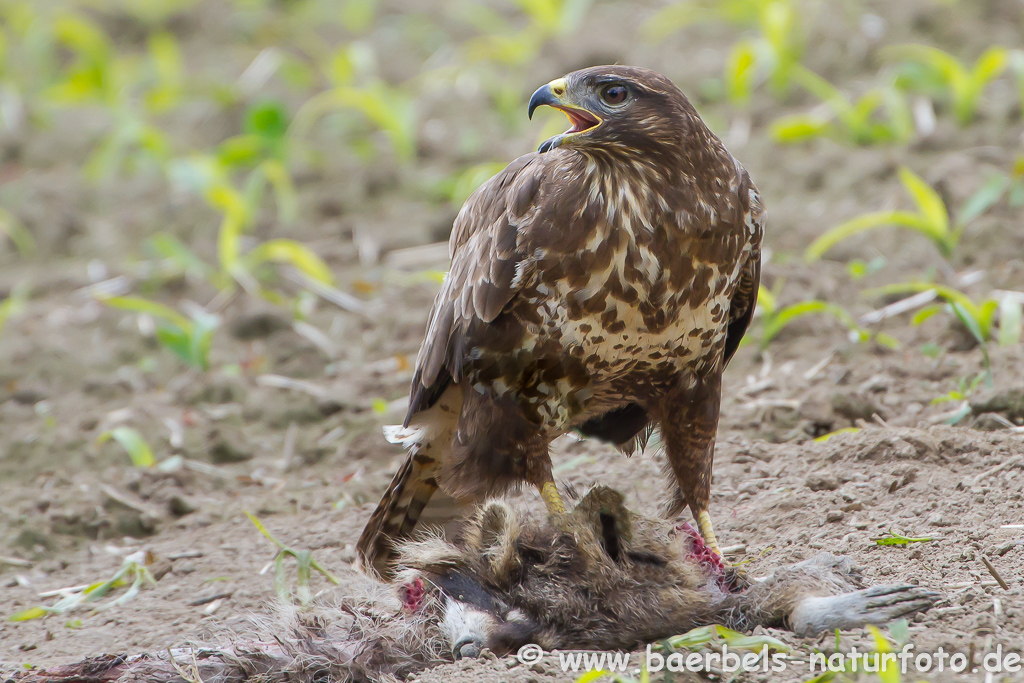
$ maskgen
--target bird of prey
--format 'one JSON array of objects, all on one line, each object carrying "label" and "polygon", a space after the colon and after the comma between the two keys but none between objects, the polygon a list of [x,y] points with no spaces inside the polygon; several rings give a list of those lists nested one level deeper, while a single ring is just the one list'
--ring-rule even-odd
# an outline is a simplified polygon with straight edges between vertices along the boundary
[{"label": "bird of prey", "polygon": [[668,514],[677,515],[688,505],[708,546],[719,551],[708,509],[723,373],[752,319],[759,284],[761,244],[766,212],[746,171],[705,124],[683,93],[667,77],[640,67],[598,66],[571,73],[537,89],[529,102],[529,116],[541,105],[564,111],[572,127],[514,161],[474,192],[457,215],[450,240],[451,268],[434,303],[416,363],[405,425],[391,430],[390,439],[404,444],[409,453],[361,535],[358,548],[363,566],[389,578],[395,542],[410,536],[418,522],[443,520],[459,508],[527,482],[538,489],[552,517],[563,515],[565,508],[553,481],[549,443],[569,431],[611,442],[628,454],[643,447],[655,427],[661,431],[671,492]]}]

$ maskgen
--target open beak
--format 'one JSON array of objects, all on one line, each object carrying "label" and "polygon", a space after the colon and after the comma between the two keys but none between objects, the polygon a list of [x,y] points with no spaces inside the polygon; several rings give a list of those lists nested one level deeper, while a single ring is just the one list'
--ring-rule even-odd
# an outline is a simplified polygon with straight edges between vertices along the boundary
[{"label": "open beak", "polygon": [[537,89],[532,96],[529,103],[528,115],[531,120],[535,110],[541,106],[550,106],[563,112],[570,121],[571,127],[567,131],[544,142],[538,151],[544,152],[559,146],[571,136],[583,133],[599,126],[602,120],[587,110],[569,103],[565,100],[567,85],[565,78],[559,78]]}]

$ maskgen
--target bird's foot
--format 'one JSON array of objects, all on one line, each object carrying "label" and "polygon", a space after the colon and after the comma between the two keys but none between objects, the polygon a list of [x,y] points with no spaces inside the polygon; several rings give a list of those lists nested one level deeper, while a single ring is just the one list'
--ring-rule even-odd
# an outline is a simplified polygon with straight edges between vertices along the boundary
[{"label": "bird's foot", "polygon": [[702,509],[696,516],[698,525],[698,530],[687,524],[679,528],[688,532],[694,542],[693,553],[694,558],[720,577],[719,582],[721,586],[731,592],[741,590],[751,582],[744,569],[726,560],[716,538],[709,512]]}]

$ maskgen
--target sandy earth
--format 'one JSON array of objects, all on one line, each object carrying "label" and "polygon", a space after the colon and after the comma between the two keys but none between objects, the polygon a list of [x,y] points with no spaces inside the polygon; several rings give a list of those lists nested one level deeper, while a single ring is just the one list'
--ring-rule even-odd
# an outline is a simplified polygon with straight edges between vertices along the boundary
[{"label": "sandy earth", "polygon": [[[188,371],[141,332],[134,316],[105,308],[89,298],[89,285],[119,275],[144,286],[141,242],[157,226],[212,249],[215,216],[169,196],[160,184],[143,176],[94,188],[74,175],[75,148],[60,125],[5,144],[0,201],[34,231],[41,250],[34,259],[2,254],[0,292],[27,281],[33,293],[26,310],[0,333],[0,617],[45,602],[38,593],[108,578],[128,554],[144,548],[156,556],[159,582],[121,607],[18,623],[0,620],[0,667],[69,662],[97,652],[158,650],[191,638],[219,637],[274,601],[271,546],[243,515],[251,511],[284,543],[307,550],[341,579],[340,593],[355,582],[353,542],[403,454],[379,435],[381,425],[400,421],[414,357],[437,283],[415,271],[446,266],[434,257],[409,270],[388,266],[392,250],[444,240],[457,207],[426,196],[415,183],[468,162],[511,158],[531,148],[540,127],[525,124],[525,100],[532,88],[580,65],[610,61],[645,64],[668,73],[688,92],[758,183],[769,211],[765,281],[786,303],[813,296],[840,303],[859,315],[886,302],[861,295],[870,287],[950,269],[929,244],[893,230],[850,241],[820,264],[804,265],[799,252],[820,230],[858,213],[906,203],[895,169],[910,165],[957,207],[996,169],[1005,169],[1024,148],[1020,107],[1006,81],[993,88],[975,125],[959,130],[942,111],[936,133],[907,147],[848,148],[829,141],[780,148],[767,137],[771,119],[810,107],[800,96],[787,106],[761,95],[744,114],[698,96],[703,79],[718,72],[734,29],[687,30],[661,46],[628,39],[648,11],[599,2],[576,35],[555,41],[523,80],[523,121],[484,130],[484,151],[465,153],[441,143],[485,104],[471,91],[457,107],[441,96],[423,106],[428,131],[414,172],[386,160],[367,169],[344,155],[298,179],[303,219],[290,235],[311,244],[331,265],[343,290],[354,291],[369,304],[364,316],[321,303],[307,320],[329,343],[294,329],[288,312],[241,296],[226,307],[209,374]],[[971,416],[953,428],[941,423],[957,403],[931,404],[982,369],[982,352],[943,315],[914,327],[901,315],[873,327],[900,340],[900,349],[855,342],[830,318],[809,318],[791,326],[762,352],[754,340],[740,351],[727,376],[711,509],[722,545],[742,545],[753,576],[824,550],[855,558],[869,583],[908,581],[944,591],[946,601],[909,625],[916,648],[983,652],[1024,644],[1024,530],[1000,527],[1024,524],[1024,436],[990,415]],[[816,14],[808,64],[840,86],[859,93],[879,66],[877,47],[911,40],[928,41],[972,58],[990,42],[1021,47],[1024,18],[1019,2],[873,3]],[[663,481],[657,452],[626,459],[602,444],[561,440],[553,450],[557,478],[565,485],[615,484],[636,511],[656,515]],[[993,289],[1024,289],[1024,252],[1020,213],[1001,205],[971,225],[951,265],[955,272],[981,271],[968,292],[979,297]],[[529,668],[508,659],[454,663],[422,674],[422,681],[572,681],[550,664]],[[120,423],[143,432],[161,461],[180,455],[183,464],[160,471],[132,469],[114,444],[94,445],[95,436]],[[981,414],[987,399],[1022,390],[1024,347],[991,347],[993,383],[970,396]],[[196,60],[211,56],[203,38],[232,35],[214,11],[206,22],[185,18],[182,39],[194,42]],[[231,116],[186,111],[179,127],[213,141],[232,125]],[[169,302],[211,300],[209,286],[181,279],[166,284],[155,296]],[[884,268],[860,281],[850,278],[843,260],[886,256]],[[907,547],[879,547],[871,540],[889,531],[935,539]],[[414,68],[407,53],[395,49],[381,67],[398,79]],[[859,32],[865,13],[885,17],[881,44]],[[1021,424],[1024,407],[1020,399],[993,406],[1005,419]],[[773,633],[801,649],[835,649],[834,638],[809,641]],[[869,640],[865,631],[843,634],[843,648]],[[269,213],[256,229],[261,238],[277,234]],[[811,676],[794,668],[769,680],[806,680]],[[813,438],[846,427],[862,428],[818,443]],[[289,389],[268,374],[302,381]],[[939,355],[923,355],[923,344],[937,344]],[[998,586],[983,557],[1009,586]],[[219,68],[245,63],[234,53]]]}]

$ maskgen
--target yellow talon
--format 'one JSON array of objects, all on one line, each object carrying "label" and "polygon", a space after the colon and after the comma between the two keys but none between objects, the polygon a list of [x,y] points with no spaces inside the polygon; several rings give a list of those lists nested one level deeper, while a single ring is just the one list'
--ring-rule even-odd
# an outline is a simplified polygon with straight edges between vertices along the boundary
[{"label": "yellow talon", "polygon": [[699,512],[698,521],[700,532],[704,539],[707,546],[711,548],[715,553],[722,557],[722,553],[717,541],[713,528],[709,512],[706,510]]},{"label": "yellow talon", "polygon": [[549,481],[544,483],[540,488],[540,494],[546,505],[549,515],[562,515],[566,513],[566,508],[556,487],[554,482]]}]

